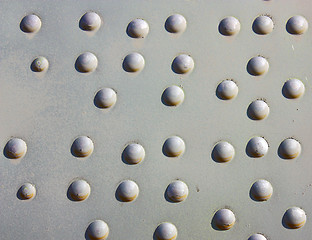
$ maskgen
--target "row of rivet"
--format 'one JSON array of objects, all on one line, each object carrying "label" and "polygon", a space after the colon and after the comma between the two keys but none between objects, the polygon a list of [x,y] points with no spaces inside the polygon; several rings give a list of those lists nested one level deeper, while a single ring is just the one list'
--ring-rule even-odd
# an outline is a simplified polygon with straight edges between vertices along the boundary
[{"label": "row of rivet", "polygon": [[[145,20],[137,18],[129,23],[126,31],[129,37],[136,38],[145,38],[149,32],[149,25]],[[99,15],[94,12],[86,12],[81,18],[79,22],[79,27],[84,31],[96,31],[100,28],[102,21]],[[227,36],[235,35],[240,31],[241,25],[237,18],[230,16],[221,20],[218,27],[220,34]],[[255,33],[261,35],[265,35],[270,33],[273,31],[274,25],[272,18],[269,16],[263,15],[258,17],[253,21],[252,28]],[[286,22],[286,29],[289,34],[302,34],[306,32],[308,28],[308,21],[302,16],[293,16]],[[185,31],[187,24],[186,20],[181,14],[175,14],[168,17],[165,23],[165,29],[171,33],[181,33]],[[36,15],[27,15],[22,20],[20,24],[21,30],[26,33],[35,33],[39,31],[42,24],[40,18]]]}]

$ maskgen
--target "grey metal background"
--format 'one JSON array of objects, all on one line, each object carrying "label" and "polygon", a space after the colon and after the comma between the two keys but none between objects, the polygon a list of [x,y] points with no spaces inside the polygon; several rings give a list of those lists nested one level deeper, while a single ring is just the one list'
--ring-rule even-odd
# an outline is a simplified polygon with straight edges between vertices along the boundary
[{"label": "grey metal background", "polygon": [[[274,0],[270,1],[219,1],[137,1],[50,1],[46,0],[16,1],[1,0],[0,47],[0,145],[2,149],[11,137],[20,137],[27,143],[28,151],[22,161],[12,161],[0,155],[0,230],[2,239],[84,239],[85,230],[92,220],[103,219],[110,227],[109,239],[151,239],[158,224],[163,221],[173,222],[178,230],[178,239],[247,239],[252,233],[261,232],[269,239],[309,239],[312,233],[311,218],[312,176],[311,115],[311,29],[301,36],[292,36],[285,31],[286,21],[293,15],[304,15],[312,27],[311,1]],[[285,210],[293,206],[303,207],[307,215],[307,222],[303,228],[294,231],[284,228],[281,222]],[[86,201],[77,203],[67,199],[66,194],[70,182],[76,178],[86,179],[91,185],[91,195]],[[230,231],[215,231],[210,224],[215,211],[226,206],[234,211],[237,221]],[[146,160],[135,166],[125,165],[120,158],[126,144],[134,140],[142,144],[146,152]],[[165,189],[170,182],[178,178],[188,185],[190,193],[186,201],[176,204],[167,202],[164,197]],[[132,203],[120,203],[114,197],[119,181],[131,179],[139,184],[140,196]],[[250,200],[249,190],[253,182],[261,177],[272,182],[274,193],[269,201],[261,203]],[[227,140],[235,147],[236,155],[231,162],[224,164],[215,163],[210,156],[214,144],[220,140]],[[70,147],[74,139],[81,135],[89,136],[94,142],[94,153],[89,157],[81,161],[70,154]],[[264,136],[270,145],[268,155],[259,159],[251,159],[245,153],[246,142],[254,135]],[[302,154],[295,160],[281,160],[276,152],[281,141],[288,137],[295,137],[302,145]],[[118,99],[113,109],[104,112],[93,105],[94,94],[103,87],[110,87],[116,90]],[[162,154],[162,144],[171,135],[179,135],[185,140],[186,150],[183,156],[176,159],[169,159]],[[163,89],[173,84],[183,86],[186,101],[179,107],[167,107],[160,102]],[[95,35],[89,36],[78,28],[79,18],[90,9],[102,16],[103,24]],[[91,74],[81,74],[74,69],[75,58],[85,51],[93,52],[99,59],[98,69]],[[298,100],[288,100],[282,96],[281,91],[284,82],[293,76],[302,80],[306,88],[304,96]],[[246,112],[248,105],[257,98],[265,98],[270,106],[270,115],[265,121],[253,121],[248,118]],[[191,54],[196,65],[192,73],[184,76],[173,73],[170,68],[173,58],[180,53]],[[227,78],[234,78],[240,90],[237,98],[231,101],[220,101],[215,94],[217,84]],[[253,77],[245,71],[248,59],[259,54],[265,56],[270,64],[269,72],[263,77]],[[122,58],[135,50],[145,57],[145,67],[141,73],[129,74],[122,69]],[[187,29],[182,35],[175,36],[165,31],[163,22],[173,13],[181,13],[187,19]],[[35,13],[43,20],[41,30],[31,39],[19,29],[19,24],[24,15]],[[253,19],[262,13],[271,15],[275,24],[274,32],[265,36],[256,35],[251,28]],[[128,23],[135,18],[144,18],[151,29],[146,39],[132,39],[125,34]],[[229,38],[218,34],[218,23],[224,16],[234,16],[241,22],[241,30],[237,36]],[[18,189],[25,181],[35,184],[38,193],[33,201],[21,201],[15,196]],[[45,56],[51,65],[45,74],[36,74],[30,70],[31,61],[38,56]]]}]

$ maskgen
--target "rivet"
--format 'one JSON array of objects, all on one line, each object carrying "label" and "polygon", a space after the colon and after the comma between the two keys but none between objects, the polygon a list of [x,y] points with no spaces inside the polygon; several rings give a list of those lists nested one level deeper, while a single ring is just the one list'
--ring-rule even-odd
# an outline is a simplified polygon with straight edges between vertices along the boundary
[{"label": "rivet", "polygon": [[77,180],[73,182],[72,182],[68,189],[68,195],[70,199],[70,200],[77,201],[81,201],[85,200],[89,197],[91,190],[90,185],[84,180]]},{"label": "rivet", "polygon": [[77,59],[75,64],[76,68],[76,70],[82,73],[92,72],[97,68],[98,62],[97,58],[94,54],[89,52],[84,52],[86,53],[82,53]]},{"label": "rivet", "polygon": [[145,62],[145,61],[142,55],[138,53],[134,52],[129,54],[124,58],[123,65],[123,69],[128,72],[136,72],[140,71],[144,68]]},{"label": "rivet", "polygon": [[236,97],[238,93],[238,88],[235,82],[231,80],[223,80],[218,86],[216,92],[217,97],[223,100],[228,100],[232,99]]},{"label": "rivet", "polygon": [[172,69],[175,73],[180,74],[185,74],[193,70],[194,66],[194,61],[191,56],[185,54],[181,54],[176,57],[175,58],[172,63]]},{"label": "rivet", "polygon": [[182,15],[178,14],[174,14],[170,16],[169,16],[166,21],[165,24],[165,28],[168,32],[173,33],[181,33],[185,31],[187,24],[186,20]]},{"label": "rivet", "polygon": [[81,30],[86,31],[94,31],[99,29],[101,25],[101,19],[99,15],[97,13],[93,12],[86,12],[81,18],[79,22],[79,26]]},{"label": "rivet", "polygon": [[286,29],[288,33],[298,35],[302,34],[306,32],[308,28],[308,23],[306,19],[302,16],[293,16],[287,21],[286,25]]},{"label": "rivet", "polygon": [[284,83],[282,90],[283,96],[289,99],[293,99],[301,97],[304,93],[305,91],[305,87],[303,83],[298,79],[290,79]]},{"label": "rivet", "polygon": [[30,14],[32,15],[28,15],[23,18],[20,24],[20,28],[23,32],[28,33],[35,33],[39,31],[41,27],[41,22],[40,18],[36,15]]},{"label": "rivet", "polygon": [[86,231],[87,235],[90,239],[91,240],[104,240],[108,237],[109,233],[109,228],[107,224],[102,220],[96,220],[89,224],[89,225]]},{"label": "rivet", "polygon": [[123,160],[129,164],[137,164],[144,160],[145,156],[145,151],[142,145],[134,143],[127,145],[125,149],[123,151],[122,156]]},{"label": "rivet", "polygon": [[261,234],[255,234],[251,235],[248,239],[249,240],[266,240],[268,239]]},{"label": "rivet", "polygon": [[253,200],[258,201],[266,201],[271,198],[271,197],[273,193],[273,188],[271,184],[271,183],[266,180],[262,179],[261,179],[259,180],[258,180],[254,183],[253,184],[250,190],[250,194]]},{"label": "rivet", "polygon": [[144,38],[148,35],[149,31],[149,26],[147,22],[145,20],[141,19],[134,19],[128,24],[127,29],[127,33],[130,37],[135,38]]},{"label": "rivet", "polygon": [[169,199],[174,202],[180,202],[184,201],[187,197],[189,193],[189,191],[187,185],[183,182],[179,180],[177,181],[175,181],[169,184],[167,188],[166,193]]},{"label": "rivet", "polygon": [[24,157],[24,154],[25,156],[27,150],[27,146],[25,142],[21,139],[17,138],[13,138],[9,140],[5,146],[4,151],[6,157],[12,159],[16,159]]},{"label": "rivet", "polygon": [[138,197],[139,193],[139,188],[137,184],[133,181],[129,180],[124,180],[126,181],[121,182],[118,187],[116,191],[116,193],[118,197],[119,200],[125,202],[131,202],[135,200]]},{"label": "rivet", "polygon": [[254,21],[252,26],[253,30],[256,34],[265,35],[271,33],[273,30],[274,26],[273,22],[271,18],[267,16],[258,16]]},{"label": "rivet", "polygon": [[73,143],[71,149],[72,154],[76,157],[85,157],[89,156],[93,152],[94,146],[92,141],[89,137],[85,136],[81,136],[77,138],[76,138]]},{"label": "rivet", "polygon": [[31,66],[31,70],[35,72],[42,72],[47,70],[49,66],[49,64],[48,60],[44,57],[40,56],[40,57],[35,58],[32,63]]},{"label": "rivet", "polygon": [[280,145],[278,151],[280,157],[284,159],[293,159],[299,156],[301,152],[301,147],[300,143],[297,140],[290,138],[283,140]]},{"label": "rivet", "polygon": [[33,199],[35,197],[36,193],[36,189],[34,185],[30,183],[26,183],[24,184],[19,188],[18,193],[18,198],[22,200],[26,200]]},{"label": "rivet", "polygon": [[173,136],[169,138],[164,142],[163,149],[163,153],[168,157],[177,157],[183,154],[185,150],[185,144],[183,140],[179,137],[175,136]]},{"label": "rivet", "polygon": [[247,69],[248,73],[254,76],[258,76],[267,73],[267,72],[269,68],[269,64],[267,60],[264,57],[258,56],[250,59],[247,65]]},{"label": "rivet", "polygon": [[240,22],[235,17],[229,16],[231,17],[227,17],[221,20],[219,24],[219,31],[222,35],[229,36],[237,34],[240,30]]},{"label": "rivet", "polygon": [[292,207],[288,209],[287,209],[283,217],[283,224],[288,228],[292,229],[296,229],[300,228],[304,226],[306,222],[306,216],[305,211],[298,207]]},{"label": "rivet", "polygon": [[221,230],[228,230],[232,228],[236,221],[234,213],[231,210],[227,209],[219,209],[215,214],[213,218],[213,223],[215,226],[216,227]]},{"label": "rivet", "polygon": [[213,159],[217,162],[227,162],[232,160],[235,154],[235,151],[233,146],[229,143],[225,141],[221,141],[215,145],[213,149],[212,154]]},{"label": "rivet", "polygon": [[171,86],[167,88],[166,88],[163,93],[162,96],[162,101],[165,105],[170,106],[177,106],[183,102],[184,100],[184,92],[180,87],[176,86]]},{"label": "rivet", "polygon": [[100,90],[96,93],[96,94],[94,98],[94,104],[99,108],[109,108],[115,105],[115,104],[117,100],[117,95],[115,91],[113,89],[109,88],[104,88]]},{"label": "rivet", "polygon": [[155,236],[157,240],[175,240],[177,237],[178,231],[177,233],[177,228],[172,223],[166,222],[164,222],[159,225],[158,226],[155,231]]},{"label": "rivet", "polygon": [[254,100],[249,106],[247,110],[247,114],[250,119],[255,120],[262,120],[266,118],[269,114],[269,107],[265,101],[261,100]]},{"label": "rivet", "polygon": [[254,138],[250,139],[246,147],[246,151],[249,157],[258,158],[263,157],[268,151],[268,144],[266,140],[264,138],[260,137],[252,137]]}]

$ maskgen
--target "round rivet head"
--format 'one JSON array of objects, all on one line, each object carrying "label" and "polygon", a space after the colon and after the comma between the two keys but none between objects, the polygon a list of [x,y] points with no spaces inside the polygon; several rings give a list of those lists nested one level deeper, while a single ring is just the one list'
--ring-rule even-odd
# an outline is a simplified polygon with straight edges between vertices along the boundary
[{"label": "round rivet head", "polygon": [[81,136],[77,138],[76,138],[73,143],[71,149],[72,154],[76,157],[86,157],[92,154],[94,147],[92,140],[89,137],[85,136]]},{"label": "round rivet head", "polygon": [[238,87],[234,81],[230,80],[223,80],[218,86],[216,92],[217,97],[220,99],[224,100],[228,100],[232,99],[236,97],[238,93]]},{"label": "round rivet head", "polygon": [[86,231],[87,235],[90,239],[91,240],[103,240],[107,239],[107,238],[109,234],[109,228],[107,224],[102,220],[95,220],[89,225]]},{"label": "round rivet head", "polygon": [[258,180],[254,183],[253,184],[250,191],[250,194],[253,200],[258,201],[266,201],[271,198],[271,197],[273,193],[273,188],[270,182],[266,181],[268,180],[260,179],[262,180]]},{"label": "round rivet head", "polygon": [[127,29],[127,33],[130,37],[135,38],[144,38],[148,35],[149,31],[149,26],[147,22],[145,20],[141,19],[134,19],[128,24]]},{"label": "round rivet head", "polygon": [[304,93],[305,91],[305,87],[301,80],[295,79],[290,79],[284,83],[282,90],[283,96],[289,99],[293,99],[301,97]]},{"label": "round rivet head", "polygon": [[168,157],[177,157],[183,154],[185,150],[185,144],[183,140],[180,137],[174,136],[169,138],[164,142],[163,149],[163,153]]},{"label": "round rivet head", "polygon": [[286,25],[286,29],[288,33],[298,35],[302,34],[306,32],[308,28],[308,23],[306,19],[302,16],[293,16],[287,21]]},{"label": "round rivet head", "polygon": [[31,14],[33,15],[28,15],[23,18],[20,24],[20,28],[23,32],[28,33],[35,33],[39,31],[41,27],[41,22],[40,18],[36,15],[35,15]]},{"label": "round rivet head", "polygon": [[144,160],[145,156],[145,151],[142,145],[134,143],[127,145],[122,154],[122,156],[123,160],[129,164],[137,164]]},{"label": "round rivet head", "polygon": [[89,52],[84,52],[86,53],[83,53],[77,58],[76,63],[76,67],[77,71],[82,72],[80,73],[85,73],[92,72],[97,68],[98,62],[97,58],[94,54]]},{"label": "round rivet head", "polygon": [[185,31],[187,24],[186,20],[182,15],[178,14],[174,14],[170,16],[169,16],[166,21],[165,24],[165,28],[168,32],[173,33],[181,33]]},{"label": "round rivet head", "polygon": [[247,110],[247,114],[250,119],[255,120],[262,120],[266,118],[269,114],[269,107],[265,101],[261,100],[255,100],[257,101],[253,101],[249,106]]},{"label": "round rivet head", "polygon": [[124,180],[126,181],[121,182],[118,187],[116,191],[117,195],[119,200],[123,202],[131,202],[135,200],[138,197],[139,193],[139,188],[137,184],[133,181],[129,180]]},{"label": "round rivet head", "polygon": [[258,76],[267,73],[267,72],[269,68],[269,64],[267,60],[264,57],[258,56],[250,59],[247,65],[247,69],[248,73],[254,76]]},{"label": "round rivet head", "polygon": [[237,18],[230,16],[232,17],[227,17],[221,20],[221,22],[219,24],[219,31],[222,35],[229,36],[237,34],[240,30],[240,23]]},{"label": "round rivet head", "polygon": [[249,240],[266,240],[268,239],[261,234],[255,234],[251,235],[248,239]]},{"label": "round rivet head", "polygon": [[113,89],[109,88],[104,88],[100,90],[96,93],[94,100],[94,104],[99,108],[109,108],[115,105],[115,104],[117,100],[117,95],[115,91]]},{"label": "round rivet head", "polygon": [[155,231],[155,236],[157,240],[175,240],[177,237],[177,228],[173,224],[168,222],[164,222],[159,225],[158,226]]},{"label": "round rivet head", "polygon": [[215,214],[213,220],[214,226],[221,230],[228,230],[232,228],[234,224],[236,219],[234,214],[231,210],[227,209],[219,209]]},{"label": "round rivet head", "polygon": [[93,12],[86,12],[81,18],[79,22],[79,26],[81,30],[86,31],[94,31],[100,28],[101,24],[101,19],[99,15],[97,13]]},{"label": "round rivet head", "polygon": [[252,26],[253,30],[256,34],[265,35],[271,33],[273,30],[274,26],[273,22],[271,18],[267,16],[258,16],[254,21]]},{"label": "round rivet head", "polygon": [[289,208],[284,214],[283,219],[283,224],[288,228],[292,229],[296,229],[300,228],[304,226],[306,222],[306,216],[305,211],[298,207],[291,207],[293,208]]},{"label": "round rivet head", "polygon": [[68,190],[70,200],[77,201],[81,201],[85,200],[89,197],[91,190],[90,185],[84,180],[75,180],[77,181],[72,182]]},{"label": "round rivet head", "polygon": [[264,138],[260,137],[255,137],[251,139],[250,139],[246,147],[246,151],[249,157],[258,158],[263,157],[268,151],[268,144],[266,140]]},{"label": "round rivet head", "polygon": [[172,69],[175,73],[180,74],[185,74],[193,70],[194,66],[194,61],[191,56],[185,54],[181,54],[174,59],[172,63]]},{"label": "round rivet head", "polygon": [[293,159],[299,156],[301,152],[301,146],[300,144],[297,140],[289,138],[284,140],[283,140],[280,145],[278,151],[280,157],[284,159]]},{"label": "round rivet head", "polygon": [[187,197],[189,193],[189,191],[187,185],[183,182],[179,180],[177,181],[175,181],[169,184],[166,191],[167,196],[171,201],[176,202],[180,202],[184,201]]},{"label": "round rivet head", "polygon": [[26,183],[22,185],[18,191],[18,195],[19,199],[23,200],[27,200],[32,199],[35,197],[36,193],[36,189],[34,185],[30,183]]},{"label": "round rivet head", "polygon": [[17,138],[11,138],[7,143],[4,149],[5,156],[8,158],[13,159],[18,159],[24,157],[24,154],[25,156],[27,150],[27,146],[25,142],[21,139]]},{"label": "round rivet head", "polygon": [[35,58],[32,63],[31,66],[31,70],[35,72],[42,72],[47,70],[49,66],[49,64],[48,60],[44,57],[40,56],[40,57]]},{"label": "round rivet head", "polygon": [[212,154],[213,159],[217,162],[227,162],[232,160],[235,154],[235,152],[234,148],[230,143],[223,141],[221,141],[215,145],[213,149]]},{"label": "round rivet head", "polygon": [[124,59],[123,64],[123,69],[128,72],[136,72],[140,71],[144,68],[145,62],[145,61],[142,55],[138,53],[134,52],[136,53],[131,53],[127,55]]},{"label": "round rivet head", "polygon": [[162,95],[162,100],[165,105],[170,106],[177,106],[183,102],[184,100],[184,92],[180,87],[176,86],[171,86],[167,88],[166,88]]}]

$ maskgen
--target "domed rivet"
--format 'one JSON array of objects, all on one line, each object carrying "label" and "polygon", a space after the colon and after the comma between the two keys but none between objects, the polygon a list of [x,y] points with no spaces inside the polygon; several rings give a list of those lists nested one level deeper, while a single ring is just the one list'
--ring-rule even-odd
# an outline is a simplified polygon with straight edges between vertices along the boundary
[{"label": "domed rivet", "polygon": [[175,73],[180,74],[185,74],[193,70],[194,66],[194,62],[191,56],[185,54],[181,54],[176,57],[175,58],[172,63],[172,69]]},{"label": "domed rivet", "polygon": [[131,53],[125,57],[124,61],[123,62],[123,69],[128,72],[136,72],[140,71],[144,68],[145,62],[145,61],[142,55],[138,53],[134,52],[136,53]]},{"label": "domed rivet", "polygon": [[255,234],[251,235],[248,239],[249,240],[266,240],[268,239],[261,234]]},{"label": "domed rivet", "polygon": [[265,101],[261,100],[255,100],[257,101],[253,101],[249,106],[247,110],[247,114],[250,119],[255,120],[262,120],[266,118],[269,114],[269,107]]},{"label": "domed rivet", "polygon": [[137,164],[144,160],[145,156],[145,151],[142,145],[134,143],[127,145],[122,154],[122,158],[126,163],[131,164]]},{"label": "domed rivet", "polygon": [[169,184],[166,191],[166,194],[169,199],[174,202],[180,202],[184,201],[187,197],[189,193],[189,191],[187,185],[183,182],[179,180],[177,181],[175,181]]},{"label": "domed rivet", "polygon": [[173,224],[168,222],[164,222],[159,225],[158,226],[156,229],[154,234],[156,239],[159,240],[175,240],[177,237],[177,228]]},{"label": "domed rivet", "polygon": [[273,193],[273,188],[270,182],[266,181],[268,180],[260,179],[262,180],[258,180],[254,183],[253,184],[250,190],[250,194],[253,200],[258,201],[266,201],[271,198],[271,197]]},{"label": "domed rivet", "polygon": [[141,19],[134,19],[128,24],[127,28],[127,32],[128,36],[132,37],[133,38],[144,38],[148,35],[149,31],[149,26],[147,22],[145,20]]},{"label": "domed rivet", "polygon": [[271,33],[273,30],[274,26],[273,22],[271,18],[267,16],[258,16],[254,21],[252,27],[253,31],[257,34],[264,35]]},{"label": "domed rivet", "polygon": [[4,153],[7,158],[14,159],[22,158],[26,154],[27,148],[26,142],[21,139],[17,138],[13,138],[9,140],[5,146],[4,151]]},{"label": "domed rivet", "polygon": [[93,72],[97,67],[98,63],[97,57],[92,53],[88,52],[84,52],[86,53],[82,53],[77,59],[75,65],[77,71],[83,73]]},{"label": "domed rivet", "polygon": [[298,35],[302,34],[306,32],[308,28],[308,23],[306,19],[302,16],[293,16],[287,21],[286,25],[286,29],[288,33]]},{"label": "domed rivet", "polygon": [[298,207],[291,207],[285,212],[282,220],[283,224],[286,228],[295,229],[296,229],[300,228],[304,226],[306,222],[306,216],[305,211]]},{"label": "domed rivet", "polygon": [[97,92],[94,98],[94,103],[96,107],[101,108],[109,108],[115,105],[115,104],[117,100],[117,95],[115,91],[113,89],[109,88],[103,88]]},{"label": "domed rivet", "polygon": [[167,88],[166,88],[163,93],[162,96],[162,101],[165,105],[170,106],[177,106],[183,102],[184,100],[184,92],[180,87],[176,86],[171,86]]},{"label": "domed rivet", "polygon": [[258,56],[250,59],[247,65],[247,69],[248,73],[254,76],[257,76],[262,75],[268,72],[269,67],[269,63],[268,62],[264,57]]},{"label": "domed rivet", "polygon": [[165,24],[165,28],[168,32],[173,33],[182,33],[185,31],[187,24],[186,20],[182,15],[178,14],[174,14],[170,16],[169,16],[166,21]]},{"label": "domed rivet", "polygon": [[31,70],[35,72],[42,72],[47,70],[49,66],[49,64],[48,60],[44,57],[40,56],[40,57],[35,58],[32,63],[31,66]]},{"label": "domed rivet", "polygon": [[169,138],[164,142],[163,149],[163,153],[168,157],[177,157],[183,154],[185,150],[185,144],[183,140],[180,137],[174,136]]},{"label": "domed rivet", "polygon": [[124,180],[126,181],[121,182],[118,187],[116,191],[116,194],[119,200],[123,202],[131,202],[135,200],[138,197],[139,193],[139,188],[137,184],[133,181],[129,180]]},{"label": "domed rivet", "polygon": [[301,97],[304,93],[305,91],[305,87],[301,80],[295,79],[290,79],[284,83],[282,90],[282,93],[284,97],[289,99],[293,99]]},{"label": "domed rivet", "polygon": [[29,200],[34,198],[36,194],[36,189],[34,185],[30,183],[26,183],[24,184],[19,188],[18,193],[18,198],[22,200]]},{"label": "domed rivet", "polygon": [[72,154],[76,157],[85,157],[89,156],[93,152],[94,146],[92,141],[89,137],[85,136],[81,136],[77,138],[76,138],[73,143],[71,149]]},{"label": "domed rivet", "polygon": [[36,15],[35,15],[31,14],[33,15],[28,15],[23,18],[20,24],[20,28],[23,32],[28,33],[35,33],[39,31],[41,27],[41,22],[40,18]]},{"label": "domed rivet", "polygon": [[278,153],[281,158],[286,159],[293,159],[297,157],[298,157],[301,152],[301,147],[300,143],[296,140],[291,138],[289,138],[282,141],[278,149]]},{"label": "domed rivet", "polygon": [[214,146],[212,153],[212,157],[214,161],[219,162],[227,162],[232,160],[235,154],[235,152],[234,148],[230,143],[223,141],[221,141]]},{"label": "domed rivet", "polygon": [[94,31],[99,29],[101,25],[101,19],[99,15],[97,13],[93,12],[86,12],[81,18],[79,22],[79,26],[81,30],[86,31]]},{"label": "domed rivet", "polygon": [[219,99],[224,100],[228,100],[232,99],[236,97],[238,93],[238,88],[235,82],[231,80],[223,80],[218,86],[216,90],[216,94]]},{"label": "domed rivet", "polygon": [[109,228],[107,224],[102,220],[95,220],[89,225],[86,231],[87,236],[91,239],[89,240],[104,240],[108,237],[109,233]]},{"label": "domed rivet", "polygon": [[251,139],[250,139],[246,147],[246,152],[249,157],[258,158],[263,157],[268,151],[268,144],[266,140],[264,138],[260,137],[255,137]]},{"label": "domed rivet", "polygon": [[85,200],[89,197],[91,190],[90,185],[84,180],[77,180],[73,182],[72,182],[68,189],[68,196],[70,200],[75,201],[81,201]]},{"label": "domed rivet", "polygon": [[222,35],[229,36],[237,34],[240,30],[240,22],[235,17],[229,16],[231,17],[227,17],[221,20],[219,24],[219,31]]},{"label": "domed rivet", "polygon": [[234,224],[236,219],[234,214],[231,210],[227,209],[219,209],[215,214],[213,218],[213,225],[220,230],[228,230],[232,228]]}]

